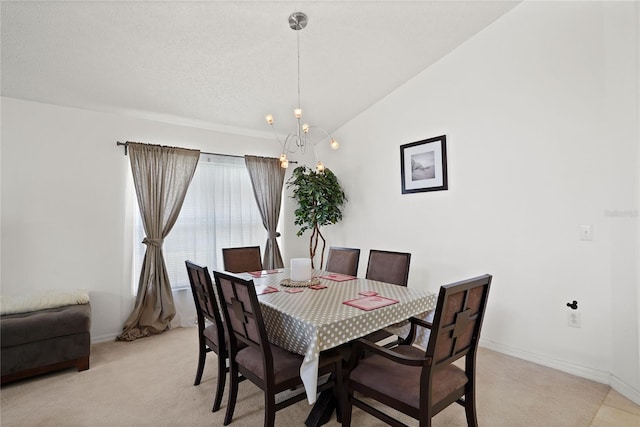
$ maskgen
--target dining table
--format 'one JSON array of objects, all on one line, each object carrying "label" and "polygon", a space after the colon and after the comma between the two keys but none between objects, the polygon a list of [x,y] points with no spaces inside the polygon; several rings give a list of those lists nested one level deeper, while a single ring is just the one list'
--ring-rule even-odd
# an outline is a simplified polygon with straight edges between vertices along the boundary
[{"label": "dining table", "polygon": [[309,404],[316,403],[319,355],[323,351],[335,348],[383,328],[398,334],[407,334],[409,329],[407,318],[414,316],[425,317],[435,308],[437,296],[434,292],[314,269],[310,283],[291,282],[289,268],[237,274],[245,279],[253,279],[269,339],[275,345],[304,356],[300,372]]}]

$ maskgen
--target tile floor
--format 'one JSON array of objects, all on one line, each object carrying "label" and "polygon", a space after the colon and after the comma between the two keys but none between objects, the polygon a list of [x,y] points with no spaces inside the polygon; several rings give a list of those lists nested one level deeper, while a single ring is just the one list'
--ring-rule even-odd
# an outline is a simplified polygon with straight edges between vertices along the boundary
[{"label": "tile floor", "polygon": [[640,426],[640,407],[627,399],[615,390],[610,390],[605,400],[596,414],[592,422],[590,427],[636,427]]}]

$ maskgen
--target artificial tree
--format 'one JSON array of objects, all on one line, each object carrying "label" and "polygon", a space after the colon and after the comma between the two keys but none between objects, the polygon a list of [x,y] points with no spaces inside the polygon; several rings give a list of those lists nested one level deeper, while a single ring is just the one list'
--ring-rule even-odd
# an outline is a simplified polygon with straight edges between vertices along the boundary
[{"label": "artificial tree", "polygon": [[335,175],[330,169],[326,168],[322,172],[317,172],[306,166],[300,166],[294,169],[291,177],[287,182],[287,187],[294,187],[292,197],[298,202],[298,207],[295,211],[295,224],[300,226],[296,236],[300,236],[307,230],[311,230],[309,249],[312,267],[315,268],[314,262],[319,240],[322,242],[320,269],[323,265],[326,240],[320,231],[320,227],[337,223],[343,218],[341,208],[347,200],[346,196]]}]

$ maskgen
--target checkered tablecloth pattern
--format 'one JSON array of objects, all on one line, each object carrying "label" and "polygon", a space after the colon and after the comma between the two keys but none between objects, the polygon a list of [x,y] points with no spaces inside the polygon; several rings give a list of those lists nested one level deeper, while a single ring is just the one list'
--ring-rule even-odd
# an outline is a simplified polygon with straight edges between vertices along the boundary
[{"label": "checkered tablecloth pattern", "polygon": [[[342,282],[320,279],[327,288],[319,290],[304,288],[303,292],[293,293],[286,292],[288,288],[280,285],[281,280],[289,277],[288,269],[284,269],[276,273],[263,275],[257,279],[246,273],[245,278],[254,280],[255,285],[271,285],[280,291],[259,296],[263,315],[270,341],[287,350],[303,355],[305,359],[301,371],[310,403],[315,402],[315,393],[314,366],[316,377],[319,352],[336,347],[380,329],[404,321],[412,316],[420,315],[434,309],[436,304],[436,294],[427,291],[359,278]],[[374,291],[380,296],[400,301],[395,304],[369,311],[365,311],[342,303],[360,297],[359,292]],[[325,272],[315,271],[313,276],[322,276]]]}]

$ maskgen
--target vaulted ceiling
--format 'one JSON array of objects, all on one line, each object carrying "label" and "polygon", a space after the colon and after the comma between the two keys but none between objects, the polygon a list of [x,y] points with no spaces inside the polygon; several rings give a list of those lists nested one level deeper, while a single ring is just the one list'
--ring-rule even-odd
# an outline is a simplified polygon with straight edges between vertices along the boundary
[{"label": "vaulted ceiling", "polygon": [[286,129],[293,124],[292,111],[297,102],[297,66],[296,33],[290,29],[287,20],[291,12],[304,11],[309,17],[308,27],[300,32],[300,81],[302,106],[305,120],[333,131],[434,63],[517,5],[516,1],[224,1],[195,2],[189,1],[80,1],[40,2],[3,0],[1,7],[1,88],[2,96],[183,123],[234,132],[259,134],[270,132],[263,116],[272,112],[278,125]]}]

